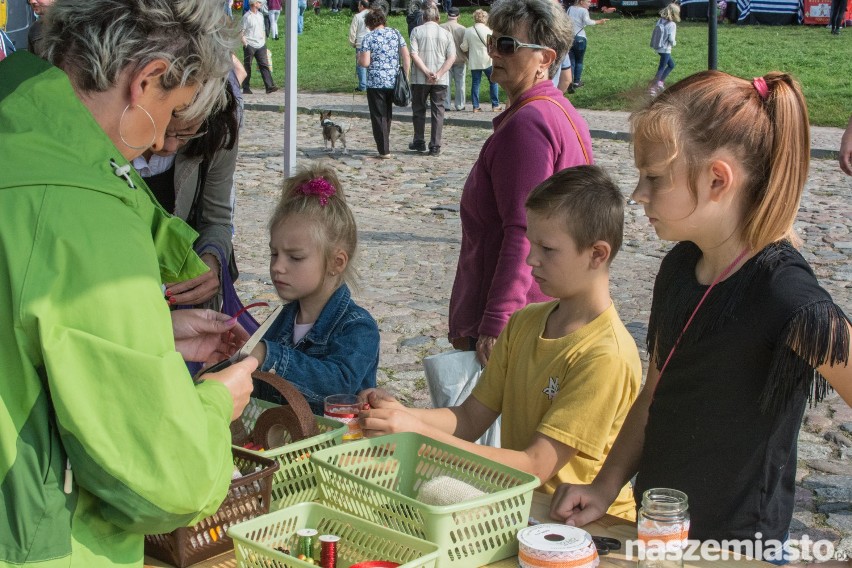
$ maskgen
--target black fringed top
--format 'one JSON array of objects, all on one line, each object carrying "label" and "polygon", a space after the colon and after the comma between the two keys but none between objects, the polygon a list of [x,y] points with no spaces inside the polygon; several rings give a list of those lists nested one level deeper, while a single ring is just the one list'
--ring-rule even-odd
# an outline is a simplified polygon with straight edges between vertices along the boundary
[{"label": "black fringed top", "polygon": [[[635,492],[638,505],[644,490],[656,487],[676,488],[687,493],[692,523],[690,539],[783,539],[788,531],[794,505],[797,436],[806,403],[823,399],[828,385],[813,369],[825,363],[845,362],[849,352],[848,318],[818,283],[808,263],[789,242],[777,242],[766,247],[710,292],[682,339],[657,388],[650,410]],[[648,333],[648,349],[657,368],[661,367],[679,334],[707,287],[697,282],[694,272],[702,251],[691,242],[677,244],[664,259],[656,279]]]}]

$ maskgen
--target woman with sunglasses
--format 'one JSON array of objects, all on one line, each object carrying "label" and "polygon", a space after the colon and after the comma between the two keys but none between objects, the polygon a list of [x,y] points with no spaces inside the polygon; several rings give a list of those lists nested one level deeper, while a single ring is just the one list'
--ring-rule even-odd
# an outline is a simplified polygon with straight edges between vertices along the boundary
[{"label": "woman with sunglasses", "polygon": [[[221,81],[206,84],[191,105],[173,118],[166,130],[163,146],[157,149],[150,148],[133,161],[133,165],[146,182],[159,202],[167,211],[184,220],[200,234],[192,247],[209,268],[203,275],[185,281],[166,283],[165,294],[170,305],[177,306],[196,305],[220,311],[222,307],[222,284],[224,280],[236,278],[236,265],[232,262],[233,204],[233,192],[239,125],[239,105],[230,85]],[[223,106],[208,116],[210,109],[217,105]]]},{"label": "woman with sunglasses", "polygon": [[486,364],[496,340],[512,313],[530,303],[548,300],[541,292],[525,262],[530,247],[525,237],[526,223],[524,203],[531,190],[558,170],[592,162],[591,141],[587,124],[553,83],[552,78],[559,70],[573,37],[570,20],[560,6],[551,0],[502,0],[495,4],[488,19],[494,33],[486,39],[493,66],[492,77],[508,94],[509,108],[493,120],[494,132],[484,144],[467,180],[461,198],[462,240],[457,272],[450,300],[449,337],[456,349],[476,350],[480,363]]}]

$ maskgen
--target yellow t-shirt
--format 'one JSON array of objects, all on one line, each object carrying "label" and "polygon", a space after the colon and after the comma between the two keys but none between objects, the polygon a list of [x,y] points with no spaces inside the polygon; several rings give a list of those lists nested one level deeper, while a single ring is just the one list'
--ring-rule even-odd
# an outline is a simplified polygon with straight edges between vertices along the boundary
[{"label": "yellow t-shirt", "polygon": [[[642,368],[636,344],[620,320],[613,305],[592,321],[575,332],[559,339],[542,339],[546,322],[559,301],[528,305],[513,315],[498,339],[482,376],[472,394],[479,402],[502,415],[501,447],[521,451],[528,447],[534,433],[538,432],[579,451],[552,479],[542,486],[541,490],[552,494],[560,483],[590,484],[603,464],[640,389]],[[607,512],[631,520],[635,519],[634,500],[628,483]]]}]

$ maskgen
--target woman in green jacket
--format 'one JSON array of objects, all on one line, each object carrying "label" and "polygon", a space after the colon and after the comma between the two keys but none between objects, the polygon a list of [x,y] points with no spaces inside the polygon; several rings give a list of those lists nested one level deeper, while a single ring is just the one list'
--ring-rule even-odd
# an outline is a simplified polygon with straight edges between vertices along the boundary
[{"label": "woman in green jacket", "polygon": [[223,80],[230,68],[231,31],[225,27],[219,0],[59,0],[52,6],[44,37],[44,61],[20,50],[0,63],[0,383],[0,566],[69,567],[142,566],[144,533],[163,533],[213,514],[225,496],[233,468],[228,425],[247,403],[256,360],[250,358],[194,385],[183,359],[209,362],[231,351],[246,335],[213,311],[169,311],[162,284],[196,277],[208,268],[191,249],[196,232],[158,206],[129,162],[147,148],[160,148],[170,120],[190,103],[202,83]]}]

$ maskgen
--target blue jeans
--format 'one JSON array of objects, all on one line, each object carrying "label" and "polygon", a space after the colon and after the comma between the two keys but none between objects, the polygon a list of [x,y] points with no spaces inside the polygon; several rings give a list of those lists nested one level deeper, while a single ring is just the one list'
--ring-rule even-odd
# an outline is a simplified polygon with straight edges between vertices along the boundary
[{"label": "blue jeans", "polygon": [[573,82],[576,84],[580,82],[583,69],[583,61],[587,45],[587,41],[585,37],[575,37],[572,45],[569,51],[569,54],[573,71]]},{"label": "blue jeans", "polygon": [[657,81],[664,82],[668,75],[675,68],[675,63],[670,53],[659,53],[660,60],[657,72],[655,78]]},{"label": "blue jeans", "polygon": [[356,50],[356,64],[355,66],[358,83],[357,89],[360,91],[365,91],[367,87],[366,85],[367,77],[367,68],[359,66],[357,62],[358,54]]},{"label": "blue jeans", "polygon": [[499,106],[498,89],[498,85],[491,81],[492,68],[490,67],[483,70],[471,70],[472,77],[471,86],[471,101],[474,109],[478,109],[480,105],[479,100],[479,92],[482,75],[484,72],[489,82],[489,91],[492,107]]},{"label": "blue jeans", "polygon": [[307,0],[298,0],[298,10],[297,31],[300,35],[304,30],[304,14],[307,8]]}]

